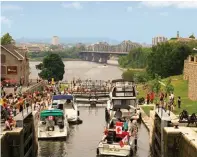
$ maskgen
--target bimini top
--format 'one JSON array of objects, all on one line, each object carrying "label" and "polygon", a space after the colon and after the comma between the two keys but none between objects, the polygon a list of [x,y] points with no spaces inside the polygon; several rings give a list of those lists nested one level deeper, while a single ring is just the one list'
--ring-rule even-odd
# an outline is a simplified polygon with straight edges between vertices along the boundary
[{"label": "bimini top", "polygon": [[40,116],[42,117],[55,116],[63,116],[64,114],[62,110],[58,109],[51,109],[49,110],[45,110],[41,111]]},{"label": "bimini top", "polygon": [[66,100],[70,99],[68,100],[73,100],[73,96],[71,95],[54,95],[53,98],[53,100],[60,100],[65,99],[63,100],[67,99]]},{"label": "bimini top", "polygon": [[135,82],[133,81],[129,81],[122,79],[116,79],[111,81],[113,82],[111,83],[122,82]]}]

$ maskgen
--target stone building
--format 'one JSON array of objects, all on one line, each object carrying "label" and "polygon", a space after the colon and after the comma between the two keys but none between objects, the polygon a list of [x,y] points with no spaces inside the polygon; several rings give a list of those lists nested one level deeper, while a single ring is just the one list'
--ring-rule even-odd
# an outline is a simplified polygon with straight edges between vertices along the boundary
[{"label": "stone building", "polygon": [[4,79],[12,79],[17,81],[17,83],[25,84],[26,86],[29,81],[29,73],[30,75],[29,66],[29,60],[27,57],[27,51],[21,48],[18,48],[14,45],[10,44],[8,45],[1,45],[1,78]]},{"label": "stone building", "polygon": [[195,56],[189,56],[187,60],[184,61],[184,79],[187,80],[188,80],[188,97],[192,100],[193,100],[197,101],[197,55],[193,55]]}]

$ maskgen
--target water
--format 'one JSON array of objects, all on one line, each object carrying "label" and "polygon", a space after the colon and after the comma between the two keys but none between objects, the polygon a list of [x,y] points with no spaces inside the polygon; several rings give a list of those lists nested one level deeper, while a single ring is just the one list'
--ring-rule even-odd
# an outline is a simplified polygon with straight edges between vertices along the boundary
[{"label": "water", "polygon": [[[108,65],[104,66],[103,64],[98,64],[93,62],[77,61],[66,61],[64,62],[65,66],[65,71],[64,80],[72,80],[74,76],[76,79],[79,78],[83,80],[91,78],[93,80],[109,80],[121,78],[122,72],[117,66],[112,65]],[[36,79],[38,76],[38,72],[39,72],[35,67],[35,65],[39,64],[41,62],[30,62],[30,67],[31,71],[30,78],[32,79]],[[117,61],[110,61],[111,64],[117,64]]]},{"label": "water", "polygon": [[[74,125],[70,126],[70,133],[69,138],[65,141],[39,141],[38,157],[96,157],[96,149],[100,140],[101,140],[104,129],[105,123],[104,108],[96,108],[80,107],[80,118],[83,120],[83,124],[79,125]],[[117,66],[109,65],[106,66],[92,62],[76,61],[64,61],[65,67],[65,74],[64,79],[71,80],[75,77],[76,78],[86,79],[90,78],[96,80],[106,80],[117,79],[121,78],[122,72]],[[148,133],[144,125],[139,125],[138,146],[138,151],[135,157],[149,157],[149,140]],[[30,62],[31,72],[30,77],[33,79],[37,78],[38,70],[36,70],[35,65],[39,64],[39,62]],[[112,61],[113,64],[118,62]]]}]

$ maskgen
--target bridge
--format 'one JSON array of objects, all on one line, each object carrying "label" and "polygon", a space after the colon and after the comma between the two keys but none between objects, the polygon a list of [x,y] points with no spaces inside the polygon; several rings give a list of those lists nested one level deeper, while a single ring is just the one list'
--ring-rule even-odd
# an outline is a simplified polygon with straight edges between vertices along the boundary
[{"label": "bridge", "polygon": [[100,63],[107,63],[107,60],[109,60],[111,55],[117,55],[119,56],[126,55],[130,52],[119,52],[103,51],[83,51],[79,52],[80,57],[82,60],[95,62]]}]

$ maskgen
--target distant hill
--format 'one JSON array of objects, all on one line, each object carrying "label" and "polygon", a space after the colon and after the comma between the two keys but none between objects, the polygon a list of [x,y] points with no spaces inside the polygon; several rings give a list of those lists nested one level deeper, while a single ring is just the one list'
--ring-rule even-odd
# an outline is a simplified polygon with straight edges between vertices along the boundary
[{"label": "distant hill", "polygon": [[[78,43],[91,44],[95,44],[93,43],[104,41],[110,44],[115,45],[120,43],[121,41],[116,40],[107,38],[79,38],[81,37],[77,38],[69,38],[59,37],[61,45],[62,44],[66,44],[70,43],[74,44]],[[16,39],[15,41],[20,43],[20,42],[24,43],[22,42],[31,42],[42,43],[46,43],[50,44],[52,40],[52,38],[18,38],[20,39]]]}]

